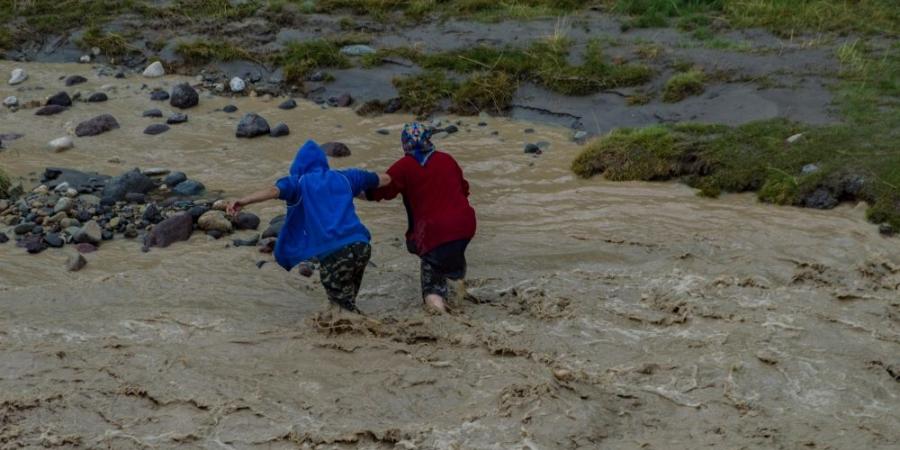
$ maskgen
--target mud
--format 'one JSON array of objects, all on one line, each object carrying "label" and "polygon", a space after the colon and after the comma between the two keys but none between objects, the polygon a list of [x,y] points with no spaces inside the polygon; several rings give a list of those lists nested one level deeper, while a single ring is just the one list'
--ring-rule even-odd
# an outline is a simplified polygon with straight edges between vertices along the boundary
[{"label": "mud", "polygon": [[[76,274],[65,270],[66,251],[49,250],[35,257],[7,242],[0,249],[0,448],[493,449],[895,448],[900,438],[900,295],[900,242],[880,237],[863,216],[864,205],[825,212],[758,204],[752,196],[728,195],[712,202],[677,184],[613,183],[575,178],[567,167],[580,148],[569,140],[569,129],[495,118],[482,128],[465,118],[460,131],[436,142],[459,160],[472,185],[472,200],[479,214],[479,234],[470,248],[469,300],[457,303],[453,316],[430,316],[421,311],[417,262],[399,241],[406,222],[401,203],[359,204],[359,213],[373,232],[373,266],[368,269],[358,304],[367,317],[351,317],[330,312],[318,281],[283,271],[252,247],[235,247],[200,236],[143,254],[137,240],[116,239],[85,257],[89,264]],[[88,66],[23,64],[31,76],[20,90],[0,85],[0,96],[16,94],[25,103],[61,88],[60,75],[84,74],[84,92],[112,84],[105,104],[80,103],[58,116],[36,117],[28,111],[0,111],[1,132],[25,134],[0,153],[0,165],[12,175],[39,174],[47,165],[116,174],[130,167],[172,167],[191,174],[211,190],[236,195],[266,185],[283,174],[298,145],[307,137],[347,143],[354,154],[333,164],[383,169],[398,156],[397,133],[403,114],[361,119],[348,109],[331,109],[304,102],[290,112],[276,108],[281,99],[225,99],[201,93],[200,105],[188,111],[191,121],[160,136],[144,136],[141,111],[158,106],[140,86],[172,86],[179,80],[101,79]],[[73,150],[52,154],[45,142],[66,133],[67,124],[102,113],[113,113],[122,127],[97,137],[77,138]],[[255,112],[291,127],[291,138],[236,140],[233,129],[243,112]],[[523,142],[548,140],[552,146],[537,158],[522,153]],[[284,210],[275,202],[249,208],[267,221]],[[240,107],[236,115],[219,111],[228,102]],[[0,61],[0,74],[14,66]]]},{"label": "mud", "polygon": [[[577,64],[589,39],[601,39],[607,56],[617,61],[640,61],[654,68],[655,78],[645,86],[581,97],[562,96],[525,82],[518,89],[510,113],[511,117],[570,127],[597,135],[621,126],[637,126],[683,120],[737,124],[779,116],[816,125],[840,120],[831,107],[831,86],[837,82],[838,63],[834,55],[838,47],[854,37],[800,36],[784,39],[760,29],[720,32],[709,42],[697,41],[687,33],[672,29],[635,29],[622,32],[619,18],[590,10],[570,17],[489,23],[460,20],[433,21],[414,25],[386,23],[351,16],[349,29],[341,16],[318,15],[272,16],[263,15],[225,24],[207,20],[152,19],[128,14],[106,25],[105,30],[119,33],[140,30],[129,46],[139,52],[119,62],[140,71],[150,56],[158,56],[172,67],[181,67],[182,72],[194,75],[198,69],[185,66],[175,50],[179,43],[201,39],[212,41],[225,39],[259,57],[258,61],[215,62],[204,68],[205,80],[226,83],[234,75],[253,81],[253,87],[262,92],[284,92],[292,88],[284,85],[281,69],[261,63],[267,54],[284,49],[292,41],[355,35],[365,37],[373,48],[411,47],[427,52],[450,51],[479,45],[523,47],[550,36],[564,36],[572,42],[572,62]],[[391,79],[419,72],[420,68],[400,63],[373,68],[323,69],[335,78],[329,83],[308,83],[300,89],[318,101],[347,92],[362,102],[375,99],[385,101],[397,95]],[[37,38],[6,54],[7,58],[45,62],[75,62],[85,52],[75,46],[83,29],[58,36]],[[712,77],[703,95],[675,104],[662,103],[660,92],[676,64],[696,64]],[[629,107],[624,97],[634,94],[651,95],[649,104]],[[657,46],[657,56],[641,61],[640,49]],[[149,48],[154,42],[166,43],[158,53]],[[709,48],[715,44],[725,48]]]}]

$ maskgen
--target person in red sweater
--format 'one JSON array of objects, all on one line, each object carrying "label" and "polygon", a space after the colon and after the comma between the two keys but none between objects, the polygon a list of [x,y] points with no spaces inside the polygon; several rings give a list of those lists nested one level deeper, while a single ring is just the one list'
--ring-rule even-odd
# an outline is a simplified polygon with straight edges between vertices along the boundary
[{"label": "person in red sweater", "polygon": [[465,251],[476,230],[476,215],[468,200],[469,186],[460,167],[451,155],[436,150],[430,139],[432,131],[417,123],[405,124],[400,138],[404,155],[386,171],[392,181],[386,186],[366,192],[366,199],[375,201],[390,200],[402,195],[408,218],[408,227],[406,233],[407,249],[421,258],[421,283],[423,299],[426,306],[436,312],[446,313],[449,290],[448,280],[458,280],[460,285],[464,283],[466,268]]}]

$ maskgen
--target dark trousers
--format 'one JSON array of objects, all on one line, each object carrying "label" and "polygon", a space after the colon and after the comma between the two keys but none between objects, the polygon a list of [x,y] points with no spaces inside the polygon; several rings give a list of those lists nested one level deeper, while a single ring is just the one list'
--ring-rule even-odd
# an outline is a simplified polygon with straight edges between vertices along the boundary
[{"label": "dark trousers", "polygon": [[345,309],[354,312],[359,312],[356,303],[356,298],[359,291],[365,270],[371,256],[371,246],[364,242],[356,242],[343,247],[319,259],[320,265],[320,275],[322,284],[330,301]]},{"label": "dark trousers", "polygon": [[443,244],[433,249],[421,257],[421,283],[423,300],[427,295],[435,294],[447,300],[449,293],[448,280],[457,280],[465,278],[467,265],[464,253],[470,240],[458,240]]}]

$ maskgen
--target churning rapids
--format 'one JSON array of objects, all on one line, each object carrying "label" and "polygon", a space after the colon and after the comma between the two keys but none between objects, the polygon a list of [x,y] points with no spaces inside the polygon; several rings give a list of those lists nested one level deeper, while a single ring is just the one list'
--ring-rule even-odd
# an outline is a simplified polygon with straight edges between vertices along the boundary
[{"label": "churning rapids", "polygon": [[[407,254],[399,239],[406,225],[401,202],[357,205],[361,216],[373,232],[373,263],[366,275],[358,304],[373,320],[322,321],[326,300],[317,279],[284,272],[253,247],[229,248],[230,239],[212,240],[197,232],[190,241],[142,254],[137,240],[119,239],[104,243],[81,272],[66,272],[64,262],[71,247],[30,256],[11,242],[0,246],[0,448],[41,447],[80,448],[333,449],[664,449],[733,448],[896,449],[900,433],[900,240],[883,238],[853,205],[827,212],[760,205],[752,196],[730,195],[717,200],[701,199],[683,185],[578,180],[567,168],[580,147],[570,141],[570,130],[492,118],[483,128],[467,117],[460,131],[436,143],[459,160],[471,183],[480,230],[470,249],[470,291],[481,303],[463,302],[452,317],[428,316],[420,308],[417,259]],[[226,197],[265,186],[285,172],[295,150],[306,138],[347,143],[354,155],[331,163],[382,170],[399,156],[398,127],[411,117],[392,115],[362,119],[348,109],[327,109],[305,102],[291,112],[278,109],[279,99],[201,97],[200,105],[187,111],[190,120],[157,137],[141,133],[155,119],[141,118],[141,111],[159,106],[140,85],[171,87],[177,79],[99,78],[88,65],[18,64],[31,74],[27,84],[0,87],[0,95],[39,100],[62,89],[61,75],[80,74],[89,78],[81,92],[113,87],[106,103],[79,103],[62,114],[39,118],[31,110],[1,111],[0,132],[25,134],[0,153],[0,164],[11,176],[38,174],[51,165],[116,175],[132,167],[180,169]],[[66,126],[105,112],[115,115],[122,127],[94,138],[76,138],[75,148],[61,154],[46,150],[47,141],[66,134]],[[233,136],[237,119],[248,111],[291,126],[290,137],[238,140]],[[537,158],[521,153],[524,142],[549,141],[552,147]],[[249,208],[266,220],[282,212],[282,204],[272,202]],[[241,109],[232,115],[218,110],[230,102]],[[9,73],[13,64],[0,61],[0,73]]]}]

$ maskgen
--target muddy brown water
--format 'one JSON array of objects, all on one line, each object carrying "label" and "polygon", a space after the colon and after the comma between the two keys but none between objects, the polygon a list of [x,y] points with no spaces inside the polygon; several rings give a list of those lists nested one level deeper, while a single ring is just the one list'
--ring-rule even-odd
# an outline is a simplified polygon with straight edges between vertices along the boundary
[{"label": "muddy brown water", "polygon": [[[0,246],[0,448],[68,448],[345,449],[616,449],[775,448],[890,449],[900,443],[900,240],[881,238],[857,205],[826,212],[768,206],[742,194],[707,200],[678,184],[613,183],[573,178],[567,166],[580,147],[568,141],[569,131],[495,118],[479,128],[470,117],[460,132],[437,143],[459,160],[471,183],[480,229],[469,253],[471,293],[483,303],[461,302],[452,317],[428,317],[420,308],[417,261],[400,244],[405,218],[400,202],[357,205],[373,236],[373,258],[358,303],[372,320],[327,317],[323,291],[317,282],[282,270],[253,248],[232,248],[197,233],[190,241],[142,254],[138,242],[122,239],[105,243],[80,273],[65,272],[66,248],[31,256],[10,243]],[[0,165],[17,176],[55,165],[116,174],[135,166],[175,168],[231,196],[264,186],[285,172],[296,148],[308,137],[346,142],[354,155],[333,165],[385,169],[398,155],[398,127],[407,116],[361,119],[347,109],[326,109],[304,102],[293,111],[279,111],[276,100],[201,97],[200,105],[187,111],[189,121],[158,137],[140,133],[153,120],[139,117],[143,110],[164,105],[150,101],[140,85],[172,85],[176,80],[98,79],[89,65],[25,65],[31,78],[21,87],[0,86],[0,95],[38,100],[63,88],[58,76],[79,73],[91,81],[68,91],[90,91],[111,83],[109,103],[80,103],[56,117],[35,117],[32,110],[1,111],[0,131],[25,133],[0,153]],[[67,126],[108,111],[122,128],[97,137],[76,139],[76,148],[57,154],[46,150],[47,141],[66,134]],[[251,111],[291,126],[291,137],[238,140],[232,134],[240,113]],[[552,142],[551,149],[536,159],[522,154],[522,144],[540,140]],[[283,211],[273,202],[249,208],[267,220]],[[236,115],[215,111],[230,102],[241,108]],[[14,65],[2,61],[0,73],[7,75]],[[383,126],[392,130],[388,137],[374,133]]]}]

